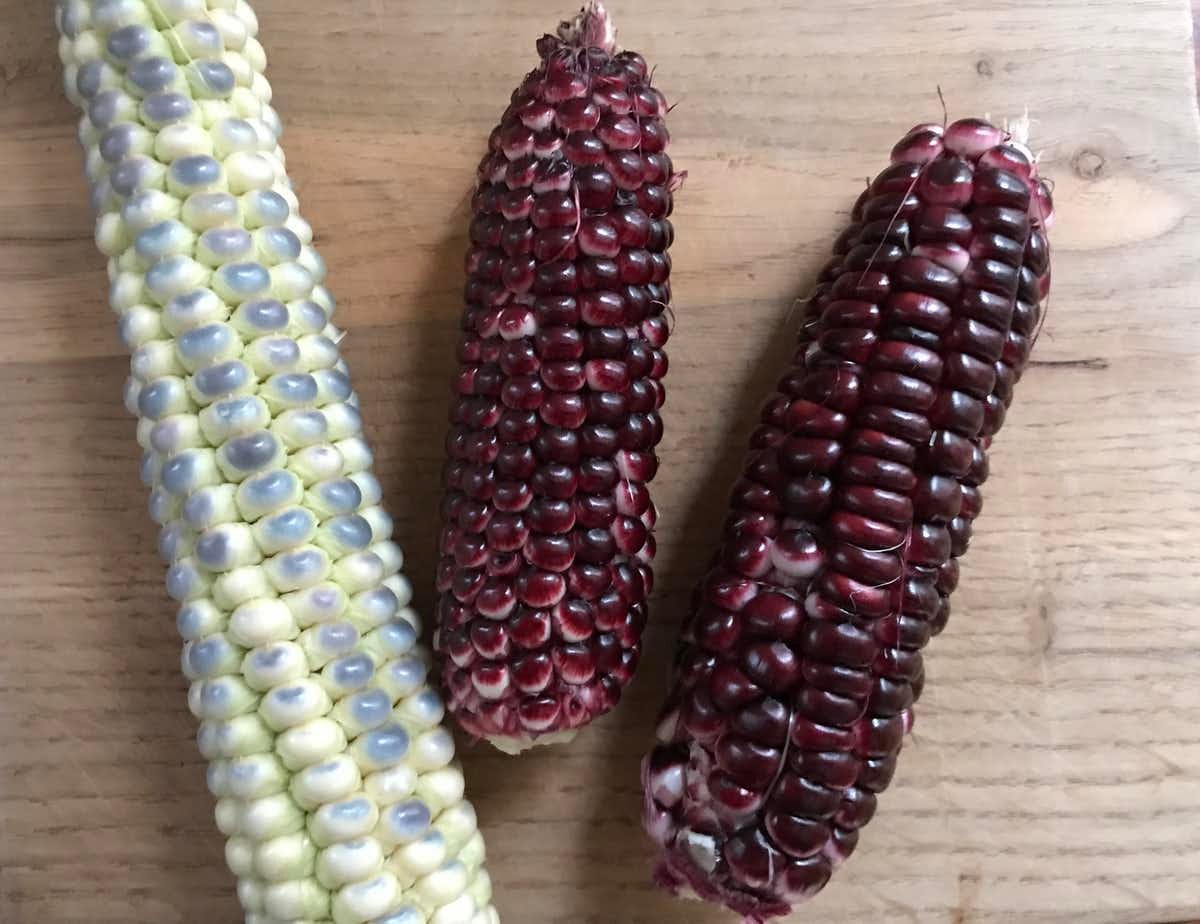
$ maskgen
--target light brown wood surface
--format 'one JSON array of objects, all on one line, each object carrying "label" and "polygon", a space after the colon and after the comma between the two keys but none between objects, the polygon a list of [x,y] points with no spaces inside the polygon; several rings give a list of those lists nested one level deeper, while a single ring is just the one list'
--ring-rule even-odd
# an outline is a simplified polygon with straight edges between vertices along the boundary
[{"label": "light brown wood surface", "polygon": [[[624,42],[645,52],[672,102],[673,157],[690,175],[678,198],[673,337],[660,479],[659,580],[641,673],[620,708],[571,745],[510,760],[480,746],[464,751],[469,786],[488,837],[498,905],[509,924],[716,924],[732,916],[668,898],[648,885],[649,848],[639,829],[639,770],[686,595],[705,562],[754,411],[788,352],[794,298],[805,291],[859,189],[911,122],[941,118],[938,84],[953,116],[1033,114],[1034,143],[1057,184],[1056,266],[1048,324],[993,457],[993,476],[948,631],[928,651],[928,683],[895,780],[853,858],[797,922],[1171,922],[1200,915],[1200,588],[1197,466],[1200,462],[1200,172],[1188,0],[793,2],[613,2]],[[227,922],[239,919],[178,669],[178,644],[136,468],[134,429],[119,400],[127,365],[105,299],[103,264],[94,250],[71,108],[62,100],[49,4],[0,0],[0,922],[7,924]],[[533,42],[563,11],[541,0],[263,1],[257,4],[292,173],[329,265],[352,366],[420,604],[429,612],[439,467],[473,168],[512,88],[534,61]]]}]

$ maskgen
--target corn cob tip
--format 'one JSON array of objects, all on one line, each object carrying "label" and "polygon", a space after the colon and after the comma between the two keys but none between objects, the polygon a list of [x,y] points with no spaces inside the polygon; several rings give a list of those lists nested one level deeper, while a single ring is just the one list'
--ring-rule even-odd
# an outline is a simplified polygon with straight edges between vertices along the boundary
[{"label": "corn cob tip", "polygon": [[573,728],[536,736],[493,736],[485,739],[496,749],[507,755],[516,756],[536,746],[563,744],[570,743],[576,736],[578,729]]},{"label": "corn cob tip", "polygon": [[565,43],[579,46],[586,49],[590,47],[599,48],[611,56],[617,49],[615,28],[608,12],[601,0],[590,0],[573,19],[562,22],[558,29],[558,36]]}]

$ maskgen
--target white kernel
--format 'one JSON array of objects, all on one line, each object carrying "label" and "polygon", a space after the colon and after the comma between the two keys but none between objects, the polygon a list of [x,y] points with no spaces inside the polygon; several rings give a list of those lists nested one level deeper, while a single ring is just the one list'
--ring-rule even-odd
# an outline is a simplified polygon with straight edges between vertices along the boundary
[{"label": "white kernel", "polygon": [[259,707],[259,712],[268,725],[277,732],[300,725],[325,715],[333,705],[330,698],[320,684],[313,680],[303,679],[273,689],[265,695]]},{"label": "white kernel", "polygon": [[263,887],[261,883],[254,879],[244,878],[237,882],[236,890],[238,899],[244,911],[248,913],[264,911],[263,896]]},{"label": "white kernel", "polygon": [[440,867],[447,860],[447,851],[444,837],[436,829],[415,842],[399,846],[391,855],[389,865],[397,870],[398,874],[403,873],[416,878],[429,874]]},{"label": "white kernel", "polygon": [[273,737],[270,730],[256,713],[250,713],[227,720],[206,720],[202,722],[197,735],[198,742],[208,758],[217,757],[233,758],[259,754],[270,749]]},{"label": "white kernel", "polygon": [[345,556],[333,564],[332,579],[350,593],[354,593],[378,586],[385,575],[384,564],[373,551],[366,551]]},{"label": "white kernel", "polygon": [[286,262],[270,267],[271,285],[272,292],[280,299],[284,301],[292,301],[307,298],[313,290],[314,284],[313,277],[297,262]]},{"label": "white kernel", "polygon": [[210,9],[207,14],[207,18],[218,30],[221,36],[224,47],[231,51],[237,51],[243,46],[247,38],[247,31],[245,25],[233,14],[223,9]]},{"label": "white kernel", "polygon": [[188,122],[177,122],[164,126],[157,134],[154,141],[154,154],[162,162],[169,163],[179,158],[194,155],[211,155],[214,151],[211,137],[200,125]]},{"label": "white kernel", "polygon": [[[224,162],[230,192],[237,196],[252,190],[270,189],[275,179],[271,163],[258,153],[239,151],[230,154]],[[286,301],[287,297],[279,296]]]},{"label": "white kernel", "polygon": [[181,374],[184,370],[178,360],[173,342],[165,340],[151,340],[138,347],[131,356],[131,373],[143,382],[149,382],[162,377]]},{"label": "white kernel", "polygon": [[246,601],[257,598],[274,596],[274,590],[261,565],[250,565],[217,575],[212,584],[212,595],[214,603],[226,610],[232,610]]},{"label": "white kernel", "polygon": [[219,798],[214,807],[215,822],[219,831],[227,837],[237,835],[240,831],[242,808],[240,801],[229,798]]},{"label": "white kernel", "polygon": [[246,802],[243,808],[241,820],[241,829],[246,836],[257,841],[261,841],[300,831],[304,828],[304,814],[288,793],[279,793]]},{"label": "white kernel", "polygon": [[348,603],[347,593],[339,586],[331,582],[325,582],[306,589],[285,594],[282,598],[293,614],[299,627],[307,627],[315,624],[339,619],[346,610]]},{"label": "white kernel", "polygon": [[399,893],[399,884],[393,874],[383,872],[369,880],[348,885],[339,890],[333,899],[332,908],[334,924],[362,924],[387,912],[394,905]]},{"label": "white kernel", "polygon": [[179,634],[187,641],[196,640],[220,631],[224,629],[225,617],[218,608],[214,606],[210,600],[197,600],[183,605],[178,612],[176,624]]},{"label": "white kernel", "polygon": [[308,676],[309,668],[304,654],[301,648],[293,642],[284,641],[262,646],[247,653],[241,663],[241,671],[249,687],[263,693],[273,687],[292,682]]},{"label": "white kernel", "polygon": [[460,768],[456,764],[442,769],[422,774],[416,788],[417,795],[427,802],[436,813],[461,801],[465,790],[465,782]]},{"label": "white kernel", "polygon": [[240,800],[257,799],[283,792],[287,786],[288,773],[276,756],[267,753],[243,756],[228,761],[226,770],[227,784],[231,795]]},{"label": "white kernel", "polygon": [[369,798],[380,806],[386,806],[407,798],[417,790],[418,778],[414,769],[405,764],[400,764],[371,774],[364,779],[364,788]]},{"label": "white kernel", "polygon": [[98,249],[106,256],[112,257],[121,254],[130,244],[130,237],[126,226],[117,213],[109,212],[103,214],[97,219],[94,238]]},{"label": "white kernel", "polygon": [[379,843],[373,838],[365,837],[331,845],[321,850],[317,857],[316,874],[318,881],[327,888],[334,889],[372,876],[382,869],[384,857]]},{"label": "white kernel", "polygon": [[347,746],[345,732],[337,723],[327,718],[318,718],[282,732],[275,740],[275,750],[287,767],[294,771],[329,758],[345,750]]},{"label": "white kernel", "polygon": [[178,199],[160,190],[145,190],[130,197],[122,204],[120,213],[130,235],[135,235],[145,229],[159,223],[179,216],[181,207]]},{"label": "white kernel", "polygon": [[418,772],[430,771],[445,767],[454,758],[454,744],[452,736],[445,728],[438,727],[424,732],[416,736],[412,743],[411,760]]},{"label": "white kernel", "polygon": [[477,816],[471,803],[465,800],[461,800],[444,809],[438,816],[433,826],[442,833],[451,854],[456,854],[478,830]]},{"label": "white kernel", "polygon": [[[277,599],[267,598],[250,601],[236,608],[230,616],[228,634],[232,640],[246,647],[251,647],[293,639],[298,631],[291,613],[285,604]],[[235,524],[247,530],[244,524]]]},{"label": "white kernel", "polygon": [[379,819],[379,809],[373,801],[360,792],[347,799],[322,805],[308,817],[308,826],[315,842],[322,846],[367,835],[375,829]]},{"label": "white kernel", "polygon": [[315,867],[317,847],[306,831],[299,831],[258,843],[253,850],[252,859],[254,871],[265,880],[272,882],[286,881],[311,875]]},{"label": "white kernel", "polygon": [[280,921],[295,922],[325,918],[329,914],[330,900],[329,893],[314,879],[307,877],[283,882],[267,883],[264,890],[264,905],[267,911]]},{"label": "white kernel", "polygon": [[245,877],[254,875],[254,843],[245,837],[235,836],[228,839],[225,846],[225,857],[228,868],[237,877]]},{"label": "white kernel", "polygon": [[361,775],[355,761],[346,754],[339,754],[327,761],[307,767],[294,776],[290,789],[297,803],[307,810],[312,811],[322,804],[342,800],[357,791],[361,783]]},{"label": "white kernel", "polygon": [[337,442],[335,446],[343,458],[343,472],[350,473],[368,470],[373,466],[373,454],[369,446],[362,437],[351,437]]},{"label": "white kernel", "polygon": [[474,901],[471,896],[464,893],[468,884],[467,873],[461,863],[452,861],[420,879],[415,883],[415,890],[420,900],[429,907],[439,907],[431,919],[436,924],[469,924],[476,910]]},{"label": "white kernel", "polygon": [[[109,293],[109,304],[114,311],[121,313],[135,306],[143,303],[145,294],[144,277],[143,273],[129,272],[120,272],[117,277],[110,282]],[[131,234],[134,230],[130,225]]]},{"label": "white kernel", "polygon": [[189,689],[189,708],[198,719],[232,719],[253,709],[257,705],[258,697],[239,677],[232,675],[193,683]]},{"label": "white kernel", "polygon": [[343,473],[343,460],[341,454],[331,446],[319,445],[305,448],[294,453],[288,458],[287,469],[296,474],[306,486],[335,477]]}]

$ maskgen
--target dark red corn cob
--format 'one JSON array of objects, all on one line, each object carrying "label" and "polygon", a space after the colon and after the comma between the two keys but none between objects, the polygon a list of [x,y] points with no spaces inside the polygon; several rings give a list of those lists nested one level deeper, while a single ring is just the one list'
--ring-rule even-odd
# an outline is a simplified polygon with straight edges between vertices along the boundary
[{"label": "dark red corn cob", "polygon": [[561,737],[614,707],[637,664],[652,578],[654,508],[646,486],[656,473],[668,325],[672,195],[679,179],[667,154],[666,105],[640,54],[616,51],[610,19],[600,3],[592,3],[537,44],[542,63],[517,88],[480,164],[466,262],[467,280],[445,472],[436,645],[450,708],[466,730],[510,751]]},{"label": "dark red corn cob", "polygon": [[834,868],[852,852],[891,776],[923,682],[921,649],[944,625],[987,471],[987,452],[1029,353],[1049,284],[1048,228],[1053,217],[1049,193],[1025,147],[984,121],[964,120],[948,126],[918,126],[894,148],[890,165],[861,196],[811,299],[792,366],[764,408],[713,565],[695,593],[677,654],[674,683],[659,724],[657,745],[644,764],[645,825],[661,851],[655,878],[666,888],[724,904],[754,921],[782,914],[823,887]]}]

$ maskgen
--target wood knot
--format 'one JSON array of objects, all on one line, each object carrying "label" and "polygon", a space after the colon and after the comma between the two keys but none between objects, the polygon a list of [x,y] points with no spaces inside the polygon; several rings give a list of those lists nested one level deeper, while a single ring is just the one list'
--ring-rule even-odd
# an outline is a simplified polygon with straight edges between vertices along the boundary
[{"label": "wood knot", "polygon": [[1103,172],[1106,161],[1102,154],[1090,148],[1084,148],[1077,152],[1072,159],[1071,166],[1076,175],[1085,180],[1094,180],[1100,177]]},{"label": "wood knot", "polygon": [[979,58],[975,65],[975,69],[977,74],[982,77],[987,78],[993,77],[994,73],[993,65],[991,59],[986,56]]}]

